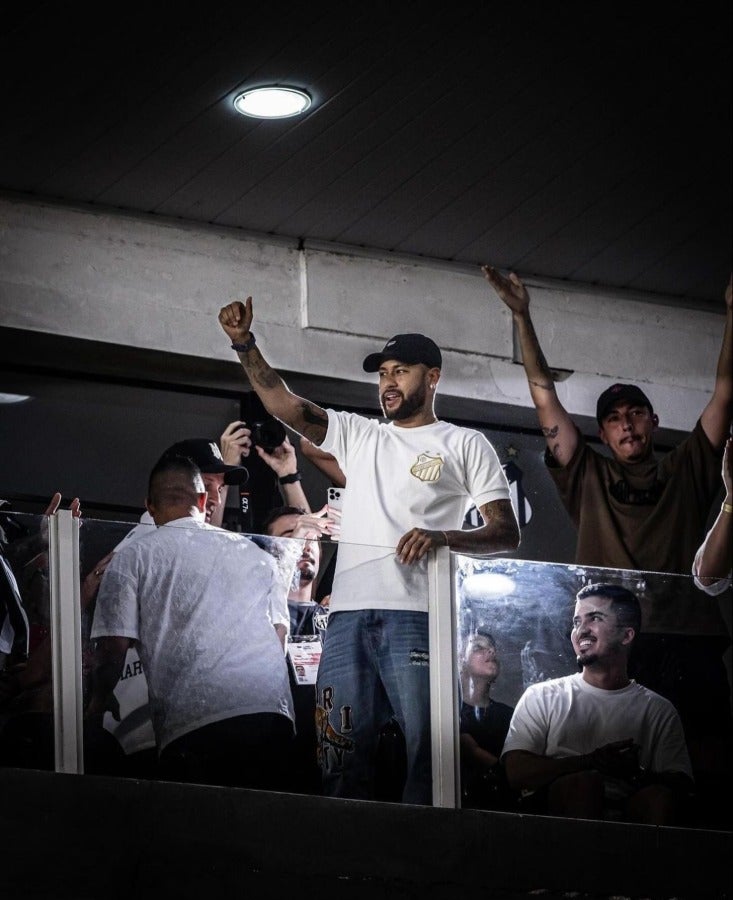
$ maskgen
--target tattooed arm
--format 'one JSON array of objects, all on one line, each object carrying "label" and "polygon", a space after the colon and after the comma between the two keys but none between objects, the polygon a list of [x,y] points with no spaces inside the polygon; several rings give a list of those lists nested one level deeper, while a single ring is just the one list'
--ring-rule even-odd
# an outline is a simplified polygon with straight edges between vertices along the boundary
[{"label": "tattooed arm", "polygon": [[529,306],[530,300],[526,287],[514,272],[507,278],[490,266],[484,265],[481,270],[498,295],[511,311],[522,354],[523,364],[533,402],[536,408],[541,429],[551,453],[560,465],[566,465],[572,457],[578,442],[578,432],[573,421],[559,400],[552,375],[540,346],[530,315]]},{"label": "tattooed arm", "polygon": [[300,397],[291,392],[279,374],[270,367],[253,341],[251,327],[253,316],[252,299],[250,295],[245,302],[235,301],[221,308],[218,318],[220,324],[233,343],[243,345],[252,344],[245,351],[238,351],[240,360],[253,388],[270,414],[316,445],[320,445],[326,434],[328,423],[327,413],[323,408]]},{"label": "tattooed arm", "polygon": [[520,529],[511,503],[509,499],[491,501],[478,508],[484,523],[479,528],[447,531],[428,530],[420,528],[414,528],[401,537],[396,549],[400,562],[410,564],[420,559],[431,549],[446,545],[454,552],[476,555],[487,555],[516,550],[520,542]]}]

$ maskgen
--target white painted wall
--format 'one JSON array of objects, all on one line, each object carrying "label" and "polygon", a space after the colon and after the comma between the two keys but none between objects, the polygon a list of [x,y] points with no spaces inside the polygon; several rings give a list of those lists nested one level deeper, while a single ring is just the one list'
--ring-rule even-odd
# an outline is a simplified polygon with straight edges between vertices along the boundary
[{"label": "white painted wall", "polygon": [[[299,250],[294,242],[159,219],[0,198],[0,325],[203,357],[236,358],[217,322],[218,308],[232,299],[254,296],[256,333],[267,360],[277,368],[356,381],[374,381],[361,370],[361,359],[399,331],[423,331],[444,347],[443,393],[525,407],[531,406],[522,367],[514,363],[511,317],[477,270],[418,259],[372,256],[314,243]],[[571,414],[593,416],[597,394],[615,380],[635,381],[644,387],[667,429],[689,430],[710,396],[724,323],[723,284],[720,315],[680,308],[675,300],[578,288],[527,279],[532,295],[534,321],[550,366],[575,372],[558,386],[559,396]]]}]

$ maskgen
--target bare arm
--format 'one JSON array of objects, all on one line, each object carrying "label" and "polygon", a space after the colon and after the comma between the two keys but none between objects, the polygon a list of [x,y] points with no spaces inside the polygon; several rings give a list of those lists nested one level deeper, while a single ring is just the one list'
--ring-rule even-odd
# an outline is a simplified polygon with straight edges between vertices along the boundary
[{"label": "bare arm", "polygon": [[726,492],[723,505],[706,537],[700,552],[696,556],[694,573],[703,585],[708,586],[727,576],[733,565],[733,438],[729,437],[726,443],[723,459],[722,474]]},{"label": "bare arm", "polygon": [[528,291],[516,274],[511,272],[508,279],[491,266],[485,265],[481,267],[485,276],[500,298],[511,311],[521,349],[523,365],[529,386],[531,397],[537,412],[541,429],[550,451],[560,465],[567,465],[576,449],[578,440],[578,433],[571,418],[559,400],[552,375],[540,346],[531,318],[529,309],[530,301]]},{"label": "bare arm", "polygon": [[498,763],[498,759],[487,750],[481,747],[477,742],[473,736],[467,733],[460,733],[460,746],[461,754],[478,769],[490,769]]},{"label": "bare arm", "polygon": [[733,414],[733,354],[732,350],[733,336],[733,274],[725,291],[726,319],[712,397],[701,414],[701,424],[710,442],[717,448],[722,447],[729,431]]},{"label": "bare arm", "polygon": [[[282,444],[269,453],[260,446],[255,445],[255,450],[260,457],[273,471],[279,479],[298,473],[298,468],[296,452],[294,447],[287,436]],[[299,480],[289,483],[279,484],[280,490],[286,505],[302,508],[308,512],[312,510]]]},{"label": "bare arm", "polygon": [[452,551],[476,555],[487,555],[495,553],[513,551],[519,546],[520,534],[518,523],[510,500],[496,500],[483,505],[478,509],[485,523],[480,528],[446,531],[430,530],[414,528],[402,536],[397,546],[397,556],[401,562],[411,564],[422,558],[429,550],[442,546],[448,546]]},{"label": "bare arm", "polygon": [[[273,471],[278,479],[298,472],[295,449],[287,436],[281,445],[269,453],[259,446],[251,444],[251,430],[242,422],[238,420],[229,424],[220,437],[221,452],[224,462],[230,465],[242,465],[242,459],[248,457],[253,446],[258,455]],[[280,484],[280,489],[285,505],[303,508],[309,513],[311,509],[299,480],[288,484]],[[229,486],[225,485],[222,491],[222,502],[211,518],[211,524],[221,526]]]},{"label": "bare arm", "polygon": [[[239,354],[240,361],[252,386],[268,412],[298,433],[318,445],[323,441],[328,427],[327,412],[320,407],[292,393],[279,374],[269,366],[256,345]],[[233,343],[246,344],[252,339],[251,326],[253,317],[251,295],[245,302],[235,301],[221,308],[218,318],[223,329]]]},{"label": "bare arm", "polygon": [[85,718],[100,717],[109,709],[114,709],[117,705],[112,700],[111,696],[122,672],[124,662],[128,648],[134,644],[133,640],[125,637],[115,636],[101,637],[96,643],[91,696],[85,712]]},{"label": "bare arm", "polygon": [[509,785],[516,790],[535,790],[550,783],[559,777],[589,769],[585,756],[573,756],[556,759],[539,755],[523,750],[511,750],[504,756],[503,763]]},{"label": "bare arm", "polygon": [[301,438],[300,445],[301,453],[328,478],[334,486],[341,487],[346,487],[346,477],[340,468],[334,456],[318,447],[305,438]]},{"label": "bare arm", "polygon": [[604,745],[587,754],[558,758],[553,758],[536,754],[525,750],[509,750],[503,758],[503,762],[508,781],[511,787],[517,790],[525,789],[532,790],[545,786],[561,776],[594,769],[604,775],[631,780],[639,776],[641,771],[638,764],[638,749],[632,739],[624,739]]}]

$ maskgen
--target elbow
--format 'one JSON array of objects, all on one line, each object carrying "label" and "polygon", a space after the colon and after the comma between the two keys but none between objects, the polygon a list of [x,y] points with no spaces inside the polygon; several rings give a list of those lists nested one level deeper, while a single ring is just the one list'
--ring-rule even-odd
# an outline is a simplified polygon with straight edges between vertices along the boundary
[{"label": "elbow", "polygon": [[521,541],[521,535],[520,530],[518,524],[513,533],[512,537],[511,546],[510,550],[516,550],[520,547]]},{"label": "elbow", "polygon": [[507,530],[506,538],[504,543],[503,552],[513,552],[519,548],[521,541],[521,535],[519,527],[517,523],[514,523],[513,527]]}]

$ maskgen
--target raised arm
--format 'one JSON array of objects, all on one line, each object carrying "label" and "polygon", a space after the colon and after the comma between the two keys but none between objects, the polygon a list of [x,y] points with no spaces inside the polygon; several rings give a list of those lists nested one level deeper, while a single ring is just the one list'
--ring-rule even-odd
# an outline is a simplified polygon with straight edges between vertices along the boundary
[{"label": "raised arm", "polygon": [[566,465],[570,460],[577,446],[578,434],[575,424],[559,400],[552,375],[540,346],[529,312],[530,298],[527,290],[515,272],[506,277],[490,266],[485,264],[481,270],[499,297],[511,311],[521,349],[523,365],[529,386],[531,397],[537,412],[541,429],[550,451],[560,465]]},{"label": "raised arm", "polygon": [[703,589],[713,586],[730,575],[733,564],[733,438],[729,437],[726,443],[722,466],[722,475],[725,488],[725,497],[720,510],[702,545],[697,552],[693,566],[693,572]]},{"label": "raised arm", "polygon": [[[269,453],[258,445],[254,445],[255,451],[272,470],[278,478],[281,494],[286,505],[303,508],[310,512],[311,508],[301,484],[295,449],[287,436],[282,444],[274,449],[273,453]],[[230,465],[242,465],[242,459],[248,458],[252,448],[251,432],[241,420],[236,420],[228,425],[220,437],[220,444],[223,461]],[[211,524],[221,526],[225,504],[229,487],[225,485],[222,492],[222,502],[211,518]]]},{"label": "raised arm", "polygon": [[701,424],[710,442],[717,448],[722,447],[729,432],[733,413],[733,354],[732,350],[733,336],[733,274],[725,290],[726,320],[712,397],[703,411],[701,417]]},{"label": "raised arm", "polygon": [[259,456],[273,471],[278,478],[281,494],[286,505],[303,508],[308,512],[311,512],[311,508],[301,484],[295,448],[286,435],[282,444],[275,448],[271,454],[258,445],[255,445],[255,449]]},{"label": "raised arm", "polygon": [[221,308],[217,319],[237,351],[244,370],[253,388],[269,413],[315,444],[319,446],[325,436],[328,424],[327,414],[324,409],[292,393],[279,374],[269,366],[256,345],[251,328],[253,313],[252,299],[250,295],[245,302],[235,301]]}]

